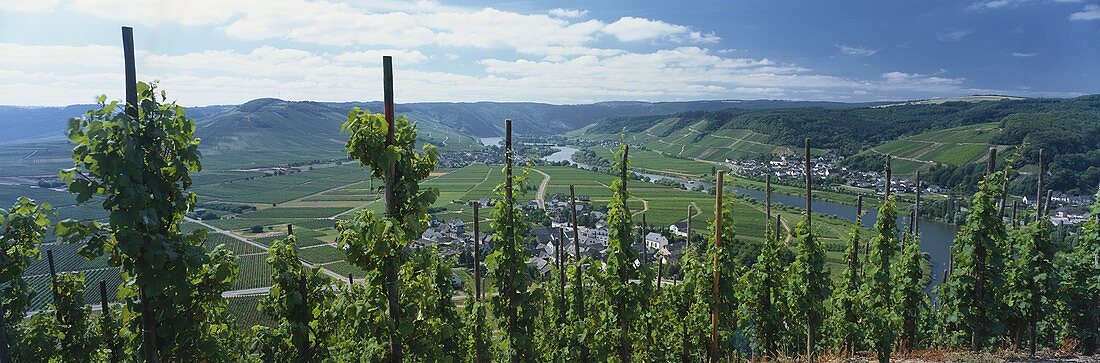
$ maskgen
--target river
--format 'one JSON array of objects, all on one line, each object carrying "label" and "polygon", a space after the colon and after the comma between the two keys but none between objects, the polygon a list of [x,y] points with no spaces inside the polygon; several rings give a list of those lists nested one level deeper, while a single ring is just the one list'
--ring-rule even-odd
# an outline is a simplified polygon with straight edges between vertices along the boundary
[{"label": "river", "polygon": [[[950,258],[950,249],[958,230],[957,226],[952,225],[929,219],[922,218],[920,222],[921,232],[920,248],[930,257],[932,269],[929,289],[939,285],[942,281],[944,271]],[[849,221],[855,221],[855,206],[828,201],[813,199],[813,207],[815,212],[839,217]],[[590,169],[590,166],[575,162],[570,159],[579,149],[566,146],[555,146],[559,151],[544,158],[544,160],[555,162],[566,161],[585,169]],[[691,188],[700,184],[710,188],[711,183],[704,181],[698,181],[650,173],[634,172],[652,180],[673,180]],[[803,208],[805,204],[804,197],[773,193],[772,202],[796,208]],[[765,193],[760,190],[737,188],[731,190],[737,194],[750,197],[761,201],[765,200]],[[872,227],[877,217],[877,210],[873,209],[865,212],[861,222],[865,227]],[[907,216],[899,216],[898,221],[899,228],[908,228]]]}]

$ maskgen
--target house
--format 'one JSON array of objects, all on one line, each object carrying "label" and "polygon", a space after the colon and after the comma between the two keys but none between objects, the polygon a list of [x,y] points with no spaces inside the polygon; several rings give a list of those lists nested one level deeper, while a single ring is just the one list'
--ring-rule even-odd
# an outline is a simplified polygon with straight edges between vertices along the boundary
[{"label": "house", "polygon": [[672,235],[687,238],[687,225],[686,221],[682,221],[671,225],[667,228]]},{"label": "house", "polygon": [[660,250],[666,248],[669,244],[668,239],[662,235],[654,232],[650,232],[645,236],[645,240],[646,248],[652,250]]}]

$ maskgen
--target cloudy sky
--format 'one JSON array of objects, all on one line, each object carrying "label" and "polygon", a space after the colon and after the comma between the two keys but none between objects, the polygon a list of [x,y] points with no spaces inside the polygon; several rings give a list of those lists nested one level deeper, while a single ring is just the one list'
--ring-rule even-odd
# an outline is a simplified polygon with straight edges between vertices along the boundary
[{"label": "cloudy sky", "polygon": [[235,104],[261,97],[324,101],[375,100],[381,99],[381,55],[394,55],[397,102],[448,101],[529,101],[555,103],[584,103],[612,100],[778,99],[856,101],[914,99],[973,94],[1067,97],[1100,92],[1100,0],[860,1],[601,1],[595,2],[538,0],[494,3],[378,0],[348,2],[288,0],[0,0],[0,105],[57,105],[92,102],[98,93],[119,99],[123,93],[120,25],[134,26],[139,78],[156,81],[183,105]]}]

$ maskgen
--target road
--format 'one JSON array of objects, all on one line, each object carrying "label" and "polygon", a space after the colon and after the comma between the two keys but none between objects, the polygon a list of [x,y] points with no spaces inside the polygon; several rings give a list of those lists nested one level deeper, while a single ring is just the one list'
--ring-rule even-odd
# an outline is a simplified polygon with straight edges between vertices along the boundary
[{"label": "road", "polygon": [[550,175],[538,169],[531,169],[540,174],[544,177],[539,185],[538,190],[536,196],[536,202],[540,208],[545,208],[545,195],[549,182],[551,178]]}]

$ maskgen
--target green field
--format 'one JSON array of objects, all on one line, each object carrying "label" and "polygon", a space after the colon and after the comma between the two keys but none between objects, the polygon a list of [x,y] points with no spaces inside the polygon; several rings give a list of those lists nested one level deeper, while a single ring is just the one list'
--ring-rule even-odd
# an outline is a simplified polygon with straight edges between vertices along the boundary
[{"label": "green field", "polygon": [[1001,132],[997,123],[985,123],[928,132],[888,142],[863,152],[863,154],[874,153],[889,154],[895,157],[893,164],[894,171],[899,174],[908,174],[935,164],[942,164],[958,166],[979,161],[986,155],[990,146],[989,141]]},{"label": "green field", "polygon": [[[672,157],[657,151],[638,149],[630,150],[631,165],[632,169],[645,172],[689,178],[709,178],[712,174],[712,169],[715,165],[709,163],[686,159]],[[599,156],[609,160],[613,159],[614,151],[611,146],[598,146],[588,149],[593,151]]]}]

